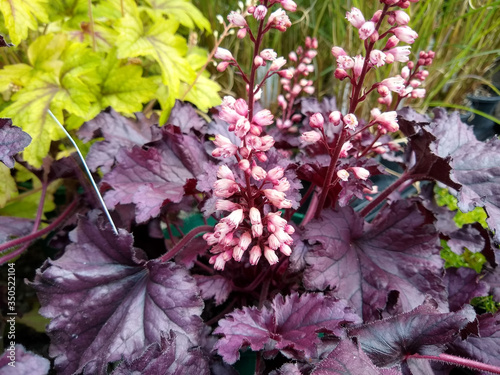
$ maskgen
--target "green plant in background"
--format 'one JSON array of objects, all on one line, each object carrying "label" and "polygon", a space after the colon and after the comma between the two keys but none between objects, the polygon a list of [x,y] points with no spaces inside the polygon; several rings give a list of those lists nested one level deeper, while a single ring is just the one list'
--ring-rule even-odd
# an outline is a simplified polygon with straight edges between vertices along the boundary
[{"label": "green plant in background", "polygon": [[[434,48],[440,50],[429,69],[429,75],[426,79],[426,86],[430,88],[424,100],[414,101],[413,106],[423,111],[435,106],[456,107],[464,104],[465,95],[476,84],[491,84],[489,74],[495,59],[500,54],[500,39],[495,31],[500,28],[500,0],[422,0],[414,4],[407,11],[411,13],[411,27],[418,27],[420,33],[414,45],[413,53]],[[286,39],[279,34],[266,41],[266,45],[282,54],[294,49],[303,41],[305,34],[317,38],[319,43],[314,80],[317,93],[321,96],[327,95],[336,97],[339,108],[347,103],[349,93],[347,80],[340,82],[333,79],[334,59],[328,51],[333,45],[343,45],[346,50],[355,51],[354,44],[358,36],[352,29],[343,28],[345,14],[354,6],[365,14],[374,12],[376,3],[358,0],[335,1],[297,0],[297,12],[291,15],[292,26]],[[216,1],[193,0],[210,21],[213,25],[217,25],[216,14],[225,14],[237,6],[238,0]],[[225,48],[230,48],[239,59],[245,60],[245,52],[250,47],[234,37],[226,41]],[[243,92],[245,86],[229,72],[226,77],[218,80],[229,91]],[[377,69],[372,79],[374,82],[384,76],[388,76],[391,65]],[[364,106],[365,111],[377,104],[374,98],[370,106]],[[234,87],[235,80],[241,84]],[[392,75],[400,72],[393,71]]]},{"label": "green plant in background", "polygon": [[23,154],[26,161],[36,167],[41,167],[43,158],[49,153],[51,142],[63,138],[63,134],[46,112],[49,108],[69,130],[74,130],[109,106],[126,115],[142,110],[145,103],[150,114],[157,99],[162,109],[160,122],[164,123],[177,99],[182,97],[204,111],[220,103],[220,86],[209,78],[208,73],[201,71],[207,60],[207,51],[196,46],[189,34],[196,28],[207,33],[211,32],[210,23],[189,0],[100,0],[94,1],[78,0],[34,1],[14,0],[0,3],[4,27],[0,32],[10,37],[15,48],[3,49],[0,58],[0,91],[3,97],[0,116],[12,118],[14,124],[21,127],[32,136],[33,141]]}]

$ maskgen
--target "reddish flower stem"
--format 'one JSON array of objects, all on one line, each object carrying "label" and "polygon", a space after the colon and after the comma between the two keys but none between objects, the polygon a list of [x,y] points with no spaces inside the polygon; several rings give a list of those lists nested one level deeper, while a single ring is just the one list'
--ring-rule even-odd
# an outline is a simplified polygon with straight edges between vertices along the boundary
[{"label": "reddish flower stem", "polygon": [[453,364],[465,367],[476,370],[489,372],[495,374],[500,374],[500,367],[495,366],[472,360],[443,353],[437,356],[427,355],[413,354],[406,357],[406,359],[414,358],[417,359],[424,359],[431,360]]},{"label": "reddish flower stem", "polygon": [[[327,174],[323,185],[316,212],[315,217],[319,218],[327,198],[329,189],[332,187],[331,184],[332,180],[339,157],[342,145],[345,143],[348,135],[347,131],[342,131],[333,153],[331,156],[331,161],[327,171]],[[350,100],[349,113],[354,113],[358,105],[363,99],[360,95],[366,75],[370,68],[369,63],[369,56],[376,42],[365,43],[366,57],[364,61],[362,70],[357,83],[353,84]],[[380,18],[375,27],[375,30],[378,31],[382,22],[385,17],[390,6],[386,4],[383,10]]]},{"label": "reddish flower stem", "polygon": [[180,241],[169,251],[159,258],[161,262],[166,262],[174,257],[195,237],[200,233],[207,232],[213,230],[213,227],[208,225],[202,225],[204,226],[197,227],[193,229]]},{"label": "reddish flower stem", "polygon": [[[60,225],[68,217],[78,204],[78,200],[74,200],[63,212],[57,219],[46,227],[29,235],[4,243],[0,245],[0,253],[13,247],[28,243],[41,237],[49,233]],[[19,255],[24,251],[23,247],[22,247],[10,253],[5,255],[0,258],[0,265],[13,259]]]}]

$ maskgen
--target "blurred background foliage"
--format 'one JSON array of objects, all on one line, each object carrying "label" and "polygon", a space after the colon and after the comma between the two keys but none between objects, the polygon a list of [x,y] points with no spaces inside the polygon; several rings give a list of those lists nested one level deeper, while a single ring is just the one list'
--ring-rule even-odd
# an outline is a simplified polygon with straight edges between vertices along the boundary
[{"label": "blurred background foliage", "polygon": [[[500,0],[422,0],[417,3],[412,3],[408,11],[411,17],[410,26],[418,32],[419,37],[412,46],[413,57],[420,51],[432,49],[437,53],[433,64],[429,69],[430,74],[425,83],[427,90],[427,98],[412,103],[418,110],[425,111],[436,105],[445,106],[464,105],[465,96],[482,84],[491,85],[492,74],[498,69],[498,59],[500,55]],[[299,45],[303,45],[306,36],[316,37],[319,42],[318,54],[314,62],[316,69],[314,75],[316,93],[320,96],[336,96],[339,108],[345,108],[348,93],[346,81],[340,82],[332,77],[335,68],[333,57],[330,52],[332,46],[342,46],[351,56],[361,52],[361,44],[355,29],[350,26],[345,18],[346,12],[353,6],[359,8],[368,20],[379,6],[378,1],[348,0],[296,0],[298,7],[297,12],[290,14],[293,26],[284,33],[270,33],[264,43],[264,48],[273,48],[281,55],[286,56]],[[210,21],[214,30],[218,30],[222,28],[217,19],[218,13],[225,18],[230,11],[238,8],[238,0],[194,0],[193,2]],[[248,66],[251,56],[249,52],[250,44],[248,40],[238,40],[234,34],[222,42],[222,47],[230,49],[243,66]],[[230,72],[220,73],[216,79],[224,88],[224,92],[233,92],[240,96],[244,94],[244,86],[240,80]],[[377,78],[398,73],[403,64],[393,64],[389,67],[380,68],[371,76],[372,82]],[[201,38],[201,43],[209,47],[213,45],[213,38]],[[370,99],[375,106],[376,95],[372,95]],[[276,93],[269,94],[275,97]]]}]

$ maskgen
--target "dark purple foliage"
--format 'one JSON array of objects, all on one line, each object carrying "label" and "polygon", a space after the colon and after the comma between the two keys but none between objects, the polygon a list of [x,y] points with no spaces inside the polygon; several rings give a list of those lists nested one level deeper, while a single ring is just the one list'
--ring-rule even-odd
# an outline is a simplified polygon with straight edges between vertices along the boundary
[{"label": "dark purple foliage", "polygon": [[33,220],[22,218],[12,217],[0,216],[0,244],[8,241],[14,238],[21,237],[28,234],[32,231],[33,227]]},{"label": "dark purple foliage", "polygon": [[457,311],[463,306],[470,303],[471,299],[475,297],[484,296],[488,294],[488,285],[484,282],[480,280],[480,275],[477,274],[476,271],[470,268],[447,268],[444,280],[447,285],[449,309],[452,311]]},{"label": "dark purple foliage", "polygon": [[273,299],[271,306],[260,309],[245,307],[240,310],[236,310],[219,322],[219,326],[214,333],[224,335],[214,347],[227,363],[234,363],[239,357],[239,349],[245,346],[250,346],[253,351],[265,349],[267,355],[272,356],[276,355],[279,349],[285,355],[295,358],[313,357],[317,354],[314,346],[320,342],[317,334],[320,332],[333,334],[339,336],[344,336],[343,324],[358,323],[360,319],[345,302],[319,293],[299,295],[295,293],[286,297],[278,295]]},{"label": "dark purple foliage", "polygon": [[[0,375],[45,375],[49,373],[50,367],[50,362],[46,358],[25,350],[23,345],[17,344],[12,351],[10,346],[6,348],[5,352],[0,356]],[[12,355],[14,351],[15,355]]]},{"label": "dark purple foliage", "polygon": [[311,375],[356,375],[360,374],[371,375],[381,375],[382,373],[380,369],[375,366],[367,355],[356,345],[349,339],[343,339],[338,345],[330,354],[317,365]]},{"label": "dark purple foliage", "polygon": [[0,37],[0,47],[10,47],[14,45],[10,43],[8,43],[6,42],[4,37],[1,34]]},{"label": "dark purple foliage", "polygon": [[189,350],[189,348],[178,344],[175,333],[171,331],[169,336],[163,332],[160,333],[160,343],[156,342],[148,346],[140,356],[132,360],[125,359],[112,373],[112,375],[133,375],[137,374],[146,375],[155,375],[159,374],[168,375],[181,375],[186,374],[209,375],[209,371],[207,358],[205,358],[200,349]]},{"label": "dark purple foliage", "polygon": [[232,281],[223,276],[219,275],[208,276],[200,275],[195,275],[195,279],[200,290],[201,295],[203,299],[207,300],[211,298],[214,298],[217,305],[224,303],[227,299],[232,290]]},{"label": "dark purple foliage", "polygon": [[465,341],[460,338],[457,338],[450,348],[450,353],[474,359],[492,365],[500,366],[500,313],[494,314],[486,314],[478,316],[478,335],[469,335]]},{"label": "dark purple foliage", "polygon": [[172,263],[162,263],[155,260],[148,261],[143,251],[132,246],[133,236],[123,230],[118,237],[110,230],[99,229],[97,224],[82,218],[76,230],[71,233],[72,244],[67,247],[63,256],[55,261],[48,260],[37,273],[33,286],[37,291],[42,307],[39,313],[53,320],[46,329],[52,340],[51,355],[56,357],[55,363],[59,374],[70,374],[81,371],[87,374],[105,374],[106,363],[141,354],[146,346],[161,342],[160,330],[175,331],[177,344],[184,349],[198,345],[203,324],[199,318],[204,304],[198,296],[195,280],[183,268]]},{"label": "dark purple foliage", "polygon": [[431,222],[420,212],[418,204],[405,201],[398,201],[382,210],[371,224],[367,224],[349,208],[336,211],[324,211],[321,218],[308,224],[304,237],[311,243],[319,242],[322,246],[315,246],[305,255],[308,266],[305,272],[304,281],[308,290],[333,288],[338,296],[350,300],[358,313],[367,321],[378,319],[383,311],[388,310],[392,313],[407,311],[421,304],[428,294],[437,298],[443,306],[446,299],[445,291],[441,276],[443,262],[439,255],[438,239]]},{"label": "dark purple foliage", "polygon": [[193,129],[201,133],[203,129],[207,124],[196,112],[193,106],[189,103],[183,102],[177,100],[170,114],[167,124],[172,125],[178,126],[183,134],[189,134]]},{"label": "dark purple foliage", "polygon": [[10,119],[0,118],[0,161],[3,161],[8,168],[14,168],[14,161],[13,156],[20,152],[31,143],[31,137],[20,128],[12,125],[12,121]]},{"label": "dark purple foliage", "polygon": [[125,150],[130,149],[134,146],[141,146],[152,141],[157,140],[161,137],[159,128],[155,125],[155,120],[146,118],[143,114],[137,114],[137,120],[133,120],[129,118],[122,116],[110,108],[108,111],[100,113],[97,117],[92,120],[87,122],[78,130],[78,136],[87,143],[97,135],[104,137],[104,140],[97,142],[92,145],[86,158],[86,161],[90,169],[94,171],[100,167],[102,172],[106,173],[110,171],[120,150]]},{"label": "dark purple foliage", "polygon": [[438,309],[435,300],[426,300],[423,304],[411,311],[383,320],[367,324],[357,328],[349,330],[349,336],[357,338],[363,350],[371,359],[375,365],[382,367],[392,367],[401,364],[411,354],[431,355],[437,355],[443,352],[446,344],[450,344],[458,335],[461,329],[474,320],[476,316],[472,307],[468,305],[456,312],[443,313]]}]

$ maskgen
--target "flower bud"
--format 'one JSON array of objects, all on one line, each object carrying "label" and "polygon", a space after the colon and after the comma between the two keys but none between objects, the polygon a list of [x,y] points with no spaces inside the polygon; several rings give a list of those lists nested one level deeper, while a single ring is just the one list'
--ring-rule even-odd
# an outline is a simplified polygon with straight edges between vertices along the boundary
[{"label": "flower bud", "polygon": [[265,66],[266,64],[264,60],[261,56],[257,55],[256,57],[255,55],[254,61],[254,65],[258,67],[261,66]]},{"label": "flower bud", "polygon": [[248,107],[247,102],[243,99],[239,98],[234,104],[234,108],[237,113],[242,116],[246,117],[248,112]]},{"label": "flower bud", "polygon": [[279,262],[279,260],[274,250],[273,250],[267,246],[264,246],[264,256],[271,266]]},{"label": "flower bud", "polygon": [[309,120],[309,125],[314,129],[323,129],[324,121],[324,119],[321,113],[316,113],[312,115]]},{"label": "flower bud", "polygon": [[290,52],[288,56],[289,60],[296,62],[298,58],[297,59],[297,55],[296,53],[292,51],[293,52]]},{"label": "flower bud", "polygon": [[333,46],[335,47],[332,47],[331,52],[334,57],[337,58],[341,56],[346,56],[347,54],[343,48],[337,46]]},{"label": "flower bud", "polygon": [[306,143],[311,144],[315,143],[321,139],[321,134],[315,131],[307,131],[309,132],[304,132],[301,136],[301,140]]},{"label": "flower bud", "polygon": [[251,174],[254,179],[258,181],[260,181],[266,178],[267,174],[265,170],[261,167],[259,166],[254,166],[251,171]]},{"label": "flower bud", "polygon": [[271,112],[270,110],[265,109],[258,112],[253,116],[252,121],[255,124],[261,126],[266,126],[271,125],[274,121],[274,117]]},{"label": "flower bud", "polygon": [[214,55],[215,58],[220,59],[226,61],[234,61],[234,58],[229,50],[219,47],[218,47],[215,54]]},{"label": "flower bud", "polygon": [[338,57],[336,61],[339,68],[344,69],[350,69],[354,67],[354,58],[353,60],[350,56],[344,55],[342,55]]},{"label": "flower bud", "polygon": [[329,118],[329,122],[333,124],[335,126],[339,125],[341,120],[341,113],[338,111],[334,111],[330,113]]},{"label": "flower bud", "polygon": [[277,57],[277,53],[272,49],[265,49],[261,51],[260,56],[265,60],[270,61],[274,61]]},{"label": "flower bud", "polygon": [[359,55],[357,55],[354,59],[354,65],[353,70],[355,79],[356,78],[358,78],[361,74],[365,59],[363,56]]},{"label": "flower bud", "polygon": [[230,64],[230,62],[228,61],[224,61],[220,62],[217,66],[217,70],[220,72],[224,72]]},{"label": "flower bud", "polygon": [[250,166],[250,163],[248,159],[243,159],[239,161],[238,165],[241,170],[245,172],[249,170]]},{"label": "flower bud", "polygon": [[386,54],[379,50],[372,50],[370,54],[370,62],[375,66],[379,67],[384,65],[386,60]]},{"label": "flower bud", "polygon": [[342,80],[344,79],[349,76],[348,75],[347,73],[344,69],[338,68],[335,71],[334,75],[336,79]]},{"label": "flower bud", "polygon": [[342,169],[337,172],[337,177],[343,181],[347,181],[349,177],[349,172],[347,171],[348,170]]},{"label": "flower bud", "polygon": [[247,26],[247,23],[244,17],[240,13],[233,11],[231,11],[227,18],[230,23],[236,26],[243,27]]},{"label": "flower bud", "polygon": [[304,92],[310,95],[314,94],[315,90],[316,89],[312,86],[308,86],[303,89]]},{"label": "flower bud", "polygon": [[279,57],[273,61],[269,69],[271,71],[277,71],[283,67],[286,63],[286,59],[282,58],[284,57]]},{"label": "flower bud", "polygon": [[384,50],[390,49],[398,45],[399,41],[399,39],[394,35],[388,39],[388,40],[385,46]]},{"label": "flower bud", "polygon": [[295,12],[297,8],[297,4],[293,1],[291,0],[281,0],[281,6],[286,10],[291,12]]},{"label": "flower bud", "polygon": [[409,15],[405,12],[401,10],[397,10],[393,13],[395,13],[395,19],[398,24],[399,25],[403,26],[408,24],[410,20],[410,19]]},{"label": "flower bud", "polygon": [[359,179],[366,180],[370,175],[369,171],[367,169],[359,167],[351,167],[350,169],[352,170],[355,176]]},{"label": "flower bud", "polygon": [[402,41],[409,44],[412,44],[418,36],[418,34],[408,26],[400,26],[393,29],[392,30],[392,31],[397,38]]},{"label": "flower bud", "polygon": [[283,69],[285,70],[280,70],[278,73],[280,76],[281,77],[288,79],[292,79],[294,75],[293,76],[293,71],[290,69]]},{"label": "flower bud", "polygon": [[339,154],[339,157],[342,158],[346,158],[348,155],[348,151],[352,149],[353,147],[352,143],[349,140],[342,145],[341,150]]},{"label": "flower bud", "polygon": [[382,14],[382,10],[377,10],[374,14],[371,20],[372,22],[377,23],[379,21]]},{"label": "flower bud", "polygon": [[258,262],[262,254],[262,253],[261,249],[259,245],[254,245],[256,246],[253,246],[249,253],[249,261],[251,265],[256,265]]},{"label": "flower bud", "polygon": [[401,77],[405,79],[407,79],[409,77],[410,73],[410,71],[408,67],[406,66],[402,68],[401,73]]},{"label": "flower bud", "polygon": [[277,166],[270,170],[267,175],[268,180],[269,180],[274,183],[275,182],[276,182],[284,176],[284,169],[281,167]]},{"label": "flower bud", "polygon": [[253,13],[254,18],[259,21],[264,19],[267,13],[267,7],[263,5],[260,5],[256,7]]},{"label": "flower bud", "polygon": [[375,26],[374,22],[370,21],[366,22],[359,28],[359,36],[361,40],[365,40],[372,35],[375,31]]},{"label": "flower bud", "polygon": [[354,7],[352,7],[351,12],[347,12],[346,14],[346,18],[354,27],[359,29],[365,22],[364,16],[360,10]]},{"label": "flower bud", "polygon": [[247,30],[246,28],[242,28],[238,30],[237,34],[237,38],[241,39],[245,38],[245,37],[247,34]]}]

